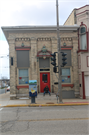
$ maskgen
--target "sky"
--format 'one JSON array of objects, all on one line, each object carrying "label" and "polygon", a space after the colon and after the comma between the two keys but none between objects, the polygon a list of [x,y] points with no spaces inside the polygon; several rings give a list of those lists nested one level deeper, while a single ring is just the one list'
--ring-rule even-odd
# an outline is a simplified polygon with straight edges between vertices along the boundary
[{"label": "sky", "polygon": [[[2,26],[22,26],[31,25],[35,26],[40,25],[56,25],[56,0],[0,0],[0,80],[2,76],[3,77],[7,77],[9,80],[10,76],[9,59],[8,54],[9,56],[9,46],[3,33],[1,29]],[[89,0],[58,0],[59,6],[59,25],[63,25],[66,20],[74,8],[79,8],[86,5],[89,5]]]}]

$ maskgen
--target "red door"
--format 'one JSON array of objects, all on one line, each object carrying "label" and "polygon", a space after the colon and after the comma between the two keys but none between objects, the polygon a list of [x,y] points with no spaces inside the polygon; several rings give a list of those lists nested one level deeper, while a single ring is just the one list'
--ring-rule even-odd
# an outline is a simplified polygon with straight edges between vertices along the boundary
[{"label": "red door", "polygon": [[44,72],[45,73],[40,73],[40,92],[44,92],[44,88],[46,87],[46,84],[49,88],[49,92],[50,90],[50,73]]}]

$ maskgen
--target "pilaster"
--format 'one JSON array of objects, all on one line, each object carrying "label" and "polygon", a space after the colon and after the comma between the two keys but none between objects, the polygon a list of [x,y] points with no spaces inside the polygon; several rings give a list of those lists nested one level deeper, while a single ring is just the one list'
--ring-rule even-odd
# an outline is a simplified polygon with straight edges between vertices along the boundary
[{"label": "pilaster", "polygon": [[77,37],[73,38],[72,37],[73,43],[73,71],[74,81],[75,93],[75,97],[78,97],[79,95],[79,82],[78,69],[78,57],[77,53],[78,47],[78,41]]},{"label": "pilaster", "polygon": [[[15,39],[9,39],[9,57],[10,71],[10,99],[15,99],[16,97],[16,74],[15,76],[16,72],[16,60],[15,47]],[[13,65],[11,65],[11,56],[13,59]]]},{"label": "pilaster", "polygon": [[37,39],[34,37],[32,37],[31,40],[31,47],[30,60],[31,74],[31,79],[33,80],[37,80]]}]

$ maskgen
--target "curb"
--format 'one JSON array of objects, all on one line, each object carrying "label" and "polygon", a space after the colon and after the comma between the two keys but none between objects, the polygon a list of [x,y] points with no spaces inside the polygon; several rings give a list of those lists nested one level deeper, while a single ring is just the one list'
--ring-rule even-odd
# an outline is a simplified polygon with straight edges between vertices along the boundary
[{"label": "curb", "polygon": [[63,104],[22,104],[12,105],[0,106],[3,107],[40,107],[53,106],[76,106],[85,105],[89,105],[89,103],[65,103]]}]

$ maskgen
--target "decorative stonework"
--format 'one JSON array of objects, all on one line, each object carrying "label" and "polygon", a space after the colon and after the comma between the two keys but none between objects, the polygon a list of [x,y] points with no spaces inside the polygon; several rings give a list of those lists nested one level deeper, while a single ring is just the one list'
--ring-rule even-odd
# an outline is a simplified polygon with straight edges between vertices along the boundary
[{"label": "decorative stonework", "polygon": [[30,41],[30,38],[16,38],[15,41]]},{"label": "decorative stonework", "polygon": [[42,49],[43,50],[38,51],[37,56],[38,57],[47,57],[45,56],[51,57],[51,51],[49,51],[47,50],[45,44]]},{"label": "decorative stonework", "polygon": [[37,41],[51,41],[51,38],[38,38]]},{"label": "decorative stonework", "polygon": [[44,53],[48,52],[47,51],[46,46],[43,46],[42,51]]},{"label": "decorative stonework", "polygon": [[63,46],[66,46],[66,43],[64,41]]},{"label": "decorative stonework", "polygon": [[70,37],[65,37],[61,38],[61,41],[72,41],[72,38]]}]

